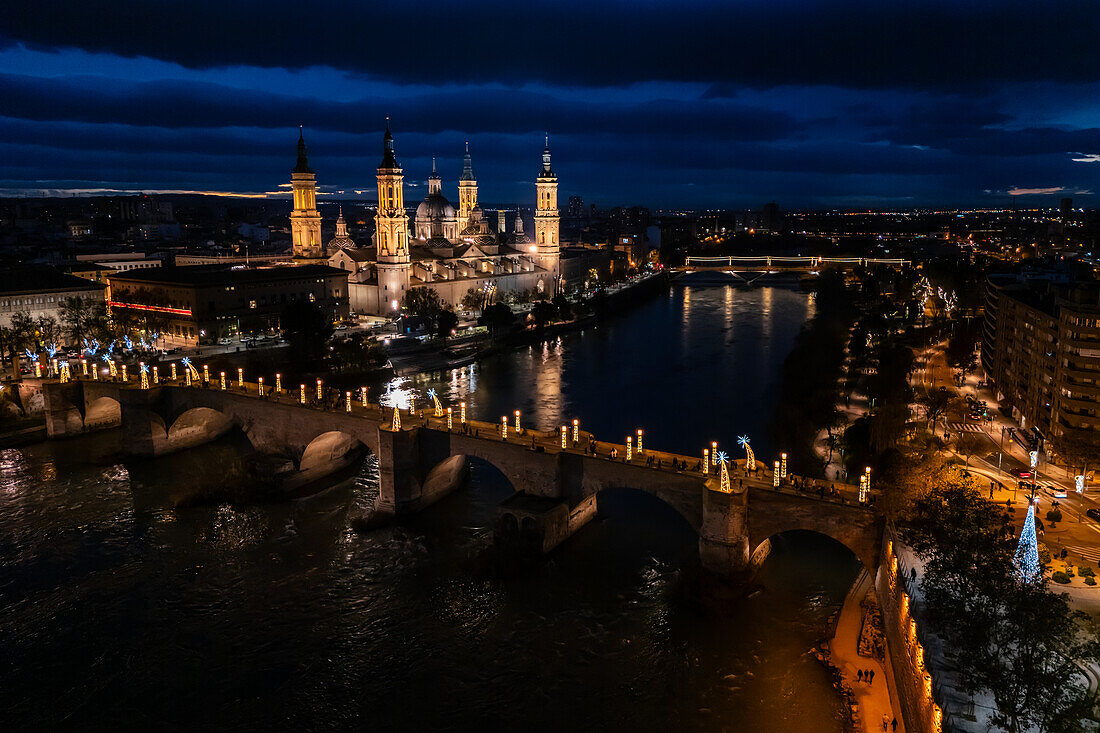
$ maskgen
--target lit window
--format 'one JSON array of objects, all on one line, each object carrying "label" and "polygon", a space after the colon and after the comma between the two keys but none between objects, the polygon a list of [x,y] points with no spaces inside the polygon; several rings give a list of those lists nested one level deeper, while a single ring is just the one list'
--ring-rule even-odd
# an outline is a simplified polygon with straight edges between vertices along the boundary
[{"label": "lit window", "polygon": [[315,299],[315,294],[311,292],[309,295],[309,301],[311,302],[315,302],[316,298]]},{"label": "lit window", "polygon": [[256,309],[257,307],[257,300],[253,299],[249,301],[249,305],[250,309]]}]

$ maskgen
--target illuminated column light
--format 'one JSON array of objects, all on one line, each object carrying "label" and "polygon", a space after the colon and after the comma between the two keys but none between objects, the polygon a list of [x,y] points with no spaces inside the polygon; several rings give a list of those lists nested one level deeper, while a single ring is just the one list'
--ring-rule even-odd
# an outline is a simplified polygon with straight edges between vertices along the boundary
[{"label": "illuminated column light", "polygon": [[[186,386],[192,386],[192,375],[190,370],[185,370],[185,378]],[[113,362],[112,364],[112,373],[113,371]]]},{"label": "illuminated column light", "polygon": [[409,402],[409,407],[408,409],[410,417],[416,416],[416,400],[415,396],[410,395]]},{"label": "illuminated column light", "polygon": [[860,476],[859,493],[859,502],[864,504],[867,500],[867,495],[870,489],[870,478],[871,468],[866,466],[864,473]]},{"label": "illuminated column light", "polygon": [[62,366],[59,375],[60,380],[63,384],[69,382],[71,378],[70,373],[69,367],[67,361]]},{"label": "illuminated column light", "polygon": [[37,361],[34,362],[35,378],[41,378],[42,375],[41,364]]},{"label": "illuminated column light", "polygon": [[276,380],[275,387],[276,393],[280,393],[282,391],[281,382],[281,374],[277,372],[275,376]]},{"label": "illuminated column light", "polygon": [[92,377],[93,381],[98,381],[98,377],[99,373],[97,368],[93,365],[90,372]]},{"label": "illuminated column light", "polygon": [[367,387],[364,386],[359,389],[360,392],[361,404],[364,409],[368,406],[367,397]]},{"label": "illuminated column light", "polygon": [[306,386],[303,382],[300,385],[299,399],[300,397],[300,404],[306,404]]},{"label": "illuminated column light", "polygon": [[55,358],[50,360],[51,372],[53,375],[57,375],[60,373],[59,364],[59,360]]},{"label": "illuminated column light", "polygon": [[81,358],[82,375],[86,377],[88,376],[88,366],[87,361],[83,358]]},{"label": "illuminated column light", "polygon": [[128,382],[127,364],[122,364],[121,369],[121,377],[123,382]]},{"label": "illuminated column light", "polygon": [[220,389],[224,391],[227,389],[227,385],[226,372],[222,370],[219,374],[220,380],[219,379],[220,385]]},{"label": "illuminated column light", "polygon": [[787,476],[787,453],[781,453],[780,468],[780,472],[781,478],[785,479]]},{"label": "illuminated column light", "polygon": [[718,457],[717,442],[712,440],[711,447],[711,461],[713,466],[717,466],[717,455]]},{"label": "illuminated column light", "polygon": [[345,407],[347,413],[351,413],[352,409],[352,391],[345,391]]},{"label": "illuminated column light", "polygon": [[709,474],[710,458],[710,449],[704,448],[703,451],[703,474]]},{"label": "illuminated column light", "polygon": [[118,376],[117,366],[113,360],[109,362],[110,377],[115,378]]},{"label": "illuminated column light", "polygon": [[155,386],[159,384],[159,375],[157,366],[152,366],[152,382]]},{"label": "illuminated column light", "polygon": [[644,452],[643,445],[643,430],[638,428],[637,433],[637,451],[640,456]]},{"label": "illuminated column light", "polygon": [[446,407],[446,413],[447,427],[448,431],[452,431],[453,421],[453,407]]},{"label": "illuminated column light", "polygon": [[237,376],[238,388],[244,388],[243,372],[243,368],[238,367],[237,372]]},{"label": "illuminated column light", "polygon": [[561,447],[563,450],[567,449],[567,441],[568,431],[567,426],[562,425],[560,429]]},{"label": "illuminated column light", "polygon": [[466,402],[462,401],[460,404],[460,421],[464,426],[467,422],[466,411]]},{"label": "illuminated column light", "polygon": [[502,440],[507,440],[508,424],[507,416],[501,416],[501,424],[500,431]]},{"label": "illuminated column light", "polygon": [[318,400],[322,400],[323,390],[323,385],[322,381],[319,377],[316,381],[316,396]]},{"label": "illuminated column light", "polygon": [[572,440],[575,446],[579,441],[579,419],[574,419],[572,422]]},{"label": "illuminated column light", "polygon": [[626,461],[629,462],[632,460],[632,443],[633,439],[632,436],[626,436]]},{"label": "illuminated column light", "polygon": [[396,406],[393,409],[393,414],[391,428],[394,431],[399,431],[402,429],[401,424],[400,408]]},{"label": "illuminated column light", "polygon": [[774,462],[773,475],[773,487],[780,487],[780,463],[778,460]]},{"label": "illuminated column light", "polygon": [[141,389],[149,389],[149,383],[148,368],[144,362],[139,362],[139,369],[141,377]]},{"label": "illuminated column light", "polygon": [[521,424],[521,411],[517,409],[514,413],[514,428],[517,435],[519,435],[522,433]]},{"label": "illuminated column light", "polygon": [[210,379],[209,372],[209,367],[206,363],[203,366],[203,383],[209,383]]},{"label": "illuminated column light", "polygon": [[175,362],[170,364],[170,377],[172,381],[177,381],[177,366]]},{"label": "illuminated column light", "polygon": [[264,396],[264,380],[262,376],[260,376],[257,383],[258,393],[259,396],[262,397]]}]

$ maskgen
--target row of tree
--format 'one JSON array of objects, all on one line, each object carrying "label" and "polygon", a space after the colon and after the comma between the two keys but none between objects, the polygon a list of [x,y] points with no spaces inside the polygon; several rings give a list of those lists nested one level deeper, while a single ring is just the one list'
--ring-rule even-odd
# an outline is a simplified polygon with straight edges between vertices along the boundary
[{"label": "row of tree", "polygon": [[36,352],[44,351],[47,346],[54,344],[82,345],[84,340],[96,339],[106,344],[115,336],[116,326],[109,317],[105,303],[101,300],[95,300],[76,297],[64,300],[59,307],[60,320],[48,315],[33,318],[27,311],[12,313],[9,326],[0,327],[0,352],[8,358],[26,349]]}]

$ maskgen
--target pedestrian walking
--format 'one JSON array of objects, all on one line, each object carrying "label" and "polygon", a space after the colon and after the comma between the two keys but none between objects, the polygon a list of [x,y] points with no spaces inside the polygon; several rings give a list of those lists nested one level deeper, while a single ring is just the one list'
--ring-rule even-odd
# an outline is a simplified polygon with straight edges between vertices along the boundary
[{"label": "pedestrian walking", "polygon": [[882,729],[885,733],[888,729],[890,720],[888,715],[884,713],[882,717]]},{"label": "pedestrian walking", "polygon": [[891,729],[892,733],[896,733],[897,727],[897,721],[896,717],[892,719],[891,724]]},{"label": "pedestrian walking", "polygon": [[857,680],[858,682],[862,682],[863,676],[863,671],[862,669],[858,671],[857,676]]},{"label": "pedestrian walking", "polygon": [[868,682],[869,684],[873,683],[873,680],[875,672],[872,668],[871,670],[868,670]]}]

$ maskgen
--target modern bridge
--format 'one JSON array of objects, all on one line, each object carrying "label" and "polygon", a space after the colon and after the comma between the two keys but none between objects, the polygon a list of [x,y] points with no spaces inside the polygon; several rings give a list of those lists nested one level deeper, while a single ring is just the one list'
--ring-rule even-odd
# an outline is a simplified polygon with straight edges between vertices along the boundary
[{"label": "modern bridge", "polygon": [[506,416],[507,431],[500,424],[464,419],[455,408],[412,412],[367,402],[363,392],[347,393],[339,405],[314,400],[314,384],[288,390],[232,378],[159,380],[142,384],[131,376],[131,380],[79,378],[64,382],[54,379],[24,380],[23,388],[43,392],[48,436],[59,439],[99,429],[120,427],[125,451],[137,456],[157,456],[200,445],[239,427],[258,451],[293,457],[300,482],[325,476],[347,455],[364,446],[377,456],[380,475],[379,511],[395,514],[416,513],[462,485],[467,457],[478,458],[498,468],[517,492],[498,507],[494,529],[503,546],[526,552],[547,553],[594,517],[600,492],[616,487],[647,492],[673,507],[698,533],[701,564],[710,572],[732,581],[748,579],[768,554],[772,537],[789,530],[809,530],[831,537],[848,547],[873,574],[879,564],[884,518],[873,509],[873,493],[854,486],[781,475],[777,481],[774,467],[754,459],[755,467],[741,459],[730,463],[728,488],[724,490],[717,466],[704,464],[701,456],[685,456],[621,441],[603,441],[571,424],[550,432],[515,426],[513,415]]},{"label": "modern bridge", "polygon": [[723,273],[750,284],[764,277],[784,274],[817,273],[826,268],[852,269],[858,267],[877,266],[908,267],[912,262],[898,258],[874,258],[770,255],[749,256],[688,256],[683,266],[671,268],[675,277],[682,277],[689,273],[704,272]]}]

